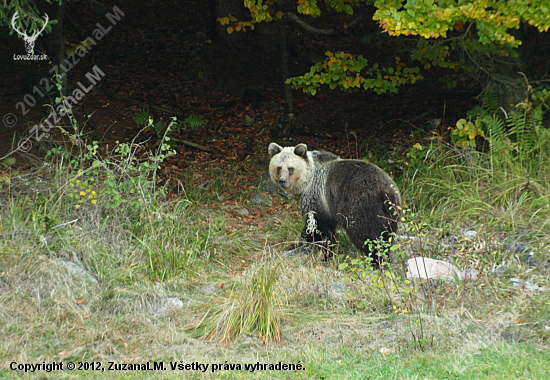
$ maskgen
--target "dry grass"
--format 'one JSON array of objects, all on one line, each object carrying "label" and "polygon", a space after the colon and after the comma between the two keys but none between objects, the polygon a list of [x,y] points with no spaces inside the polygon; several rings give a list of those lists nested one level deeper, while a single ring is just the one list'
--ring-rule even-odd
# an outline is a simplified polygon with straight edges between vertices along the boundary
[{"label": "dry grass", "polygon": [[[84,206],[75,211],[73,201],[57,191],[56,183],[49,193],[24,200],[4,190],[0,220],[0,367],[9,378],[17,374],[8,370],[10,362],[35,363],[58,361],[90,361],[130,363],[153,361],[176,361],[210,363],[296,363],[300,361],[308,369],[302,373],[270,372],[270,376],[289,378],[360,378],[373,369],[388,374],[406,371],[397,364],[404,360],[437,369],[448,363],[458,378],[468,378],[459,356],[475,362],[481,350],[496,357],[506,369],[509,360],[521,350],[528,350],[527,365],[535,366],[533,380],[547,361],[550,318],[548,293],[536,293],[512,285],[510,277],[537,282],[541,287],[550,287],[545,267],[528,267],[518,254],[507,251],[501,238],[481,230],[475,238],[465,239],[459,226],[451,226],[445,234],[436,226],[426,230],[422,247],[415,241],[403,242],[403,250],[411,254],[423,253],[431,257],[452,258],[456,264],[481,270],[477,282],[438,283],[427,297],[424,284],[405,297],[407,284],[398,269],[388,287],[381,286],[377,272],[367,272],[363,280],[351,280],[348,273],[337,269],[342,256],[324,262],[317,256],[287,258],[281,255],[288,242],[279,243],[294,237],[301,223],[298,217],[288,219],[291,202],[257,220],[265,224],[262,229],[241,218],[201,193],[194,201],[192,192],[186,199],[171,203],[153,202],[136,211]],[[209,325],[201,334],[214,340],[197,339],[190,327],[200,321]],[[225,378],[261,376],[240,371],[225,371]],[[533,246],[537,257],[548,257],[548,246]],[[167,371],[155,375],[162,379],[178,376],[179,372]],[[354,255],[345,239],[338,252]],[[499,264],[508,267],[504,275],[491,272]],[[51,378],[70,377],[71,373],[40,374]],[[248,208],[263,216],[265,209],[246,203]],[[450,235],[457,234],[458,240],[453,246],[445,245]],[[393,308],[415,302],[408,312]],[[222,182],[216,192],[231,196]],[[419,320],[422,324],[422,345],[418,345]],[[401,373],[401,378],[413,378],[413,371]],[[444,377],[443,368],[430,378]],[[119,379],[129,374],[116,373],[111,375]],[[151,375],[133,372],[138,378]],[[244,203],[248,194],[237,196]],[[94,373],[81,373],[92,378]]]}]

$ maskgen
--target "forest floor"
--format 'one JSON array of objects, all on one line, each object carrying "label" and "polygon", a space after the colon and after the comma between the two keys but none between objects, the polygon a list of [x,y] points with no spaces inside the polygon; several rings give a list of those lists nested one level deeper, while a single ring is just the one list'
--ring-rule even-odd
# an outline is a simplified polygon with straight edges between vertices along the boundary
[{"label": "forest floor", "polygon": [[[324,90],[314,97],[294,91],[295,113],[291,130],[281,131],[277,127],[285,107],[282,93],[280,61],[277,40],[270,27],[258,26],[258,32],[244,34],[241,40],[227,46],[203,40],[210,35],[207,2],[198,7],[188,1],[181,1],[175,13],[155,8],[153,4],[136,7],[116,2],[126,15],[69,72],[71,83],[89,85],[85,75],[97,66],[105,75],[74,108],[82,133],[88,138],[109,142],[131,140],[140,128],[133,118],[145,109],[157,121],[167,121],[174,115],[181,121],[194,114],[206,122],[201,128],[181,130],[173,136],[209,147],[210,154],[182,145],[178,150],[178,162],[172,162],[183,171],[189,162],[204,165],[237,158],[241,162],[250,154],[265,150],[273,135],[292,141],[305,142],[313,148],[334,151],[346,158],[367,156],[370,151],[399,149],[415,145],[410,133],[419,135],[437,126],[436,131],[443,134],[477,102],[480,91],[478,87],[447,88],[439,79],[443,73],[425,70],[425,79],[415,85],[403,86],[398,94],[379,95],[364,91],[349,93]],[[22,42],[12,36],[3,40],[7,48],[0,55],[0,63],[7,75],[0,76],[0,110],[4,116],[10,114],[16,118],[15,126],[1,129],[0,153],[7,153],[37,122],[48,115],[53,98],[39,96],[40,87],[49,81],[51,65],[46,61],[23,62],[13,60],[13,54],[22,52]],[[386,63],[388,45],[362,42],[361,36],[375,32],[368,22],[358,28],[355,35],[335,37],[320,40],[289,27],[290,64],[291,76],[306,72],[315,57],[324,57],[324,51],[342,49],[367,54],[369,61]],[[91,13],[84,4],[76,4],[70,9],[66,35],[69,48],[91,34],[98,22],[108,25],[104,16]],[[31,154],[37,155],[48,147],[47,141],[59,137],[52,133],[42,143],[32,140]]]}]

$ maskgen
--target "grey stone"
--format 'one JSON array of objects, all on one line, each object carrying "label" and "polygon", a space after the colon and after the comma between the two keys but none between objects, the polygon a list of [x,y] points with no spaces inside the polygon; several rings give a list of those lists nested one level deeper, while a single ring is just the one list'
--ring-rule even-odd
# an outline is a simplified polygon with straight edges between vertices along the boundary
[{"label": "grey stone", "polygon": [[100,2],[95,0],[91,0],[91,3],[93,11],[96,15],[104,15],[107,11],[108,9],[106,5]]},{"label": "grey stone", "polygon": [[202,43],[206,43],[209,39],[208,35],[200,31],[198,31],[195,35],[196,38],[198,42],[202,44]]},{"label": "grey stone", "polygon": [[209,285],[200,286],[198,289],[200,292],[206,295],[216,295],[214,294],[218,293],[219,287],[213,284],[207,284]]},{"label": "grey stone", "polygon": [[533,291],[537,292],[542,293],[548,292],[550,289],[548,288],[541,287],[536,284],[529,282],[531,281],[526,281],[525,284],[525,290],[529,291]]},{"label": "grey stone", "polygon": [[156,121],[154,125],[155,125],[157,131],[162,134],[163,133],[165,132],[168,126],[168,122],[167,124],[164,120],[160,120]]},{"label": "grey stone", "polygon": [[67,269],[68,272],[71,276],[79,278],[91,283],[98,283],[97,279],[91,273],[74,262],[62,259],[59,259],[55,261]]},{"label": "grey stone", "polygon": [[500,275],[506,273],[509,269],[506,265],[502,264],[493,269],[492,272],[498,275]]},{"label": "grey stone", "polygon": [[286,257],[296,257],[305,256],[312,253],[314,250],[314,245],[310,244],[306,245],[302,245],[293,249],[284,251],[283,254]]},{"label": "grey stone", "polygon": [[325,296],[328,301],[333,302],[341,302],[348,299],[347,292],[353,289],[350,285],[343,282],[329,282],[327,283],[317,283],[312,286],[312,289],[317,293]]},{"label": "grey stone", "polygon": [[252,194],[250,198],[250,201],[255,204],[257,204],[261,206],[271,207],[272,205],[272,197],[268,195],[262,194]]},{"label": "grey stone", "polygon": [[9,290],[9,286],[1,277],[0,280],[0,293],[4,292],[8,290]]},{"label": "grey stone", "polygon": [[516,287],[520,287],[527,291],[529,291],[543,293],[550,291],[550,288],[546,288],[538,286],[538,285],[527,280],[525,281],[522,280],[517,278],[510,278],[509,280],[511,281],[513,286]]},{"label": "grey stone", "polygon": [[250,125],[254,124],[254,118],[248,115],[245,115],[244,121],[245,125]]},{"label": "grey stone", "polygon": [[448,246],[452,247],[456,245],[459,241],[459,238],[455,235],[454,234],[450,236],[448,240]]},{"label": "grey stone", "polygon": [[347,284],[343,282],[333,282],[332,284],[331,282],[330,290],[331,294],[332,294],[336,296],[345,296],[348,291],[350,290],[350,286]]},{"label": "grey stone", "polygon": [[325,57],[319,54],[314,51],[309,51],[308,54],[309,62],[310,64],[314,64],[322,62],[324,62],[325,58]]},{"label": "grey stone", "polygon": [[514,254],[526,252],[528,248],[528,245],[524,243],[517,241],[513,241],[508,245],[506,246],[506,250]]},{"label": "grey stone", "polygon": [[240,208],[242,209],[238,209],[237,208],[236,213],[241,216],[245,216],[249,215],[249,211],[245,208]]},{"label": "grey stone", "polygon": [[531,267],[535,267],[539,264],[534,256],[534,253],[531,251],[527,253],[522,257],[522,261],[528,266]]},{"label": "grey stone", "polygon": [[438,260],[426,257],[417,257],[407,260],[407,279],[440,279],[445,281],[456,280],[468,280],[472,281],[476,280],[478,276],[478,271],[467,267],[464,271],[457,269],[452,263],[442,260]]},{"label": "grey stone", "polygon": [[162,317],[167,315],[171,312],[175,310],[181,309],[186,305],[183,301],[178,298],[174,297],[170,297],[166,298],[163,298],[152,307],[151,315],[154,317]]}]

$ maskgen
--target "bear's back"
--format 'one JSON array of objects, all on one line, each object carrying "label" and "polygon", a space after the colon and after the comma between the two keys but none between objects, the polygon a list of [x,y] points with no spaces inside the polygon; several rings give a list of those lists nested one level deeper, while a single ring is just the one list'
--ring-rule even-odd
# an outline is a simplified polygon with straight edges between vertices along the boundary
[{"label": "bear's back", "polygon": [[323,163],[340,159],[340,157],[330,152],[324,151],[310,151],[313,161],[317,163]]},{"label": "bear's back", "polygon": [[326,198],[339,204],[339,200],[333,198],[350,197],[362,198],[367,194],[371,197],[376,197],[380,196],[387,197],[393,203],[400,205],[401,200],[397,186],[391,177],[384,171],[376,165],[360,160],[343,160],[339,159],[320,165],[323,169],[319,175],[323,177],[325,184],[324,188]]}]

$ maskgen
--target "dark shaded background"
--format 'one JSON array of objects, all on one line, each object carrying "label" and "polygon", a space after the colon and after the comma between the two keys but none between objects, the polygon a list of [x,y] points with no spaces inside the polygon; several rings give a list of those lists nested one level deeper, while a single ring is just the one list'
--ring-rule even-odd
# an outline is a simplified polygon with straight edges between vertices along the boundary
[{"label": "dark shaded background", "polygon": [[[398,94],[377,95],[373,92],[359,90],[352,93],[323,90],[313,97],[295,90],[295,118],[291,130],[280,131],[277,126],[284,112],[279,48],[275,25],[263,24],[226,44],[218,38],[211,3],[207,1],[121,1],[100,3],[69,2],[65,24],[65,38],[72,45],[91,35],[97,24],[108,25],[105,15],[116,4],[126,15],[69,73],[69,83],[85,82],[85,75],[96,64],[106,76],[75,108],[80,127],[88,138],[126,141],[134,137],[139,129],[133,117],[141,108],[148,108],[157,122],[176,115],[180,120],[191,114],[199,115],[207,123],[202,127],[177,133],[178,137],[209,147],[211,154],[180,145],[178,166],[185,166],[187,161],[211,159],[230,156],[242,160],[251,154],[264,151],[272,139],[282,143],[307,142],[312,148],[331,150],[345,157],[365,156],[368,151],[402,149],[415,143],[412,135],[424,135],[434,128],[443,134],[476,103],[481,86],[468,80],[449,90],[440,80],[444,72],[436,70],[423,70],[425,80],[401,87]],[[8,28],[4,26],[1,36],[0,114],[14,113],[19,121],[13,129],[2,126],[0,151],[3,156],[23,133],[48,114],[48,108],[41,105],[52,100],[42,99],[24,117],[15,106],[43,77],[50,78],[48,62],[14,61],[13,54],[25,54],[23,42],[16,35],[8,36]],[[364,55],[371,63],[392,64],[398,48],[385,39],[368,38],[379,30],[369,16],[369,9],[364,9],[364,19],[350,34],[338,36],[316,36],[299,30],[290,25],[287,29],[291,76],[302,74],[328,50],[341,50]],[[336,27],[349,15],[326,15],[315,22],[317,27]],[[48,49],[48,35],[38,37],[35,52]],[[37,155],[48,147],[47,140],[33,145],[31,153]],[[61,138],[54,133],[49,141]]]}]

